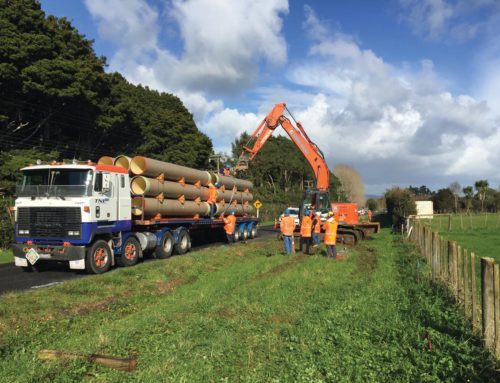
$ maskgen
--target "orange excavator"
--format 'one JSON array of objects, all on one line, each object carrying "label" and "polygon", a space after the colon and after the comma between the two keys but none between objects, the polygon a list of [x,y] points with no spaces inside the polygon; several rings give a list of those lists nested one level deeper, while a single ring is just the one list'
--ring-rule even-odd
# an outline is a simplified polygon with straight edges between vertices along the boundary
[{"label": "orange excavator", "polygon": [[[248,169],[249,163],[258,153],[268,139],[278,127],[282,127],[307,160],[313,171],[315,178],[315,184],[313,188],[306,190],[300,208],[300,218],[302,218],[304,210],[309,207],[326,214],[330,211],[334,212],[335,219],[339,222],[338,237],[344,243],[354,244],[364,237],[366,232],[377,232],[376,223],[373,228],[360,223],[357,211],[357,204],[336,202],[330,203],[329,196],[329,185],[330,173],[323,154],[319,148],[308,136],[302,125],[295,119],[284,103],[277,103],[252,134],[249,141],[244,147],[235,167],[236,172]],[[296,125],[284,115],[286,110]]]}]

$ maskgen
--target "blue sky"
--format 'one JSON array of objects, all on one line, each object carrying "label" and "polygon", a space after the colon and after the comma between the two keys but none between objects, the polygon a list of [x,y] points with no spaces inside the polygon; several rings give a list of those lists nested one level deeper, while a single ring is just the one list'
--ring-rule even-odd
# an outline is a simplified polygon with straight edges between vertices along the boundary
[{"label": "blue sky", "polygon": [[109,71],[118,71],[131,81],[178,95],[193,113],[199,128],[212,138],[216,150],[227,151],[235,137],[243,131],[252,131],[276,102],[286,102],[324,152],[331,168],[340,163],[350,164],[360,172],[368,193],[380,193],[392,185],[427,185],[434,189],[447,186],[455,180],[466,186],[481,178],[488,178],[492,187],[499,187],[500,143],[500,2],[495,0],[388,0],[384,1],[206,0],[42,0],[41,4],[46,13],[67,17],[87,38],[95,40],[96,53],[108,57]]}]

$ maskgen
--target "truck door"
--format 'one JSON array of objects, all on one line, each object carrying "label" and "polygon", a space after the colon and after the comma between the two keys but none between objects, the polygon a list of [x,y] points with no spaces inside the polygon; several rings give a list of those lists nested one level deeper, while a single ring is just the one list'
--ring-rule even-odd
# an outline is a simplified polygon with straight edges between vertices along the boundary
[{"label": "truck door", "polygon": [[118,198],[118,174],[115,173],[99,172],[96,175],[96,182],[94,186],[95,191],[94,204],[94,215],[96,220],[100,225],[113,224],[118,218],[117,204]]},{"label": "truck door", "polygon": [[118,199],[117,203],[118,209],[118,220],[122,221],[131,219],[131,208],[130,187],[129,176],[124,174],[118,174],[117,176],[119,181],[118,185]]}]

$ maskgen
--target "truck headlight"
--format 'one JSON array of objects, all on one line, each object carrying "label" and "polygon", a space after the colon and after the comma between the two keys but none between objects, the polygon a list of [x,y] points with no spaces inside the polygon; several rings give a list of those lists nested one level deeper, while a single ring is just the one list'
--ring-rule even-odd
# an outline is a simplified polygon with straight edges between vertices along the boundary
[{"label": "truck headlight", "polygon": [[79,236],[80,234],[80,232],[78,231],[68,231],[68,235],[71,236]]},{"label": "truck headlight", "polygon": [[29,233],[29,230],[18,230],[18,234],[23,235],[29,235],[30,231]]}]

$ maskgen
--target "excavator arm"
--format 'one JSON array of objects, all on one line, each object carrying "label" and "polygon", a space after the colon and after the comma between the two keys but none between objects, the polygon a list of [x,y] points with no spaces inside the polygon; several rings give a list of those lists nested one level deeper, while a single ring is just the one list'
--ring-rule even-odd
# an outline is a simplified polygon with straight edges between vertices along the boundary
[{"label": "excavator arm", "polygon": [[[242,148],[244,149],[235,168],[237,170],[243,170],[248,168],[248,162],[256,156],[265,143],[273,133],[275,129],[281,126],[285,131],[307,160],[311,167],[314,173],[316,181],[316,189],[323,191],[327,191],[329,186],[329,170],[323,155],[317,146],[310,139],[300,123],[295,120],[290,112],[287,108],[285,103],[277,103],[270,113],[266,116],[253,133],[248,143]],[[286,109],[297,126],[294,126],[290,120],[284,114]]]}]

